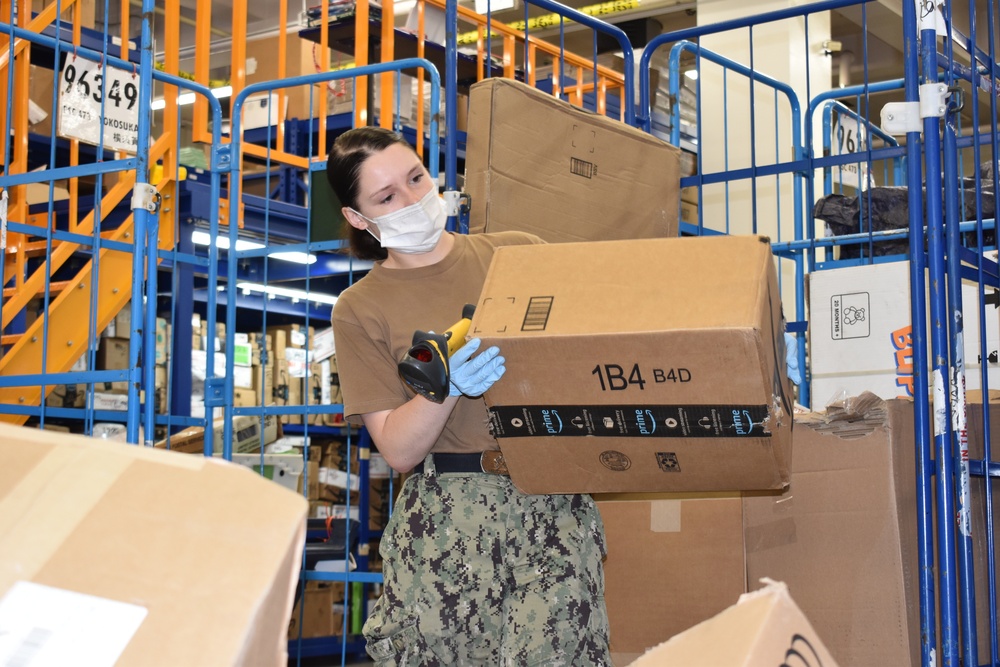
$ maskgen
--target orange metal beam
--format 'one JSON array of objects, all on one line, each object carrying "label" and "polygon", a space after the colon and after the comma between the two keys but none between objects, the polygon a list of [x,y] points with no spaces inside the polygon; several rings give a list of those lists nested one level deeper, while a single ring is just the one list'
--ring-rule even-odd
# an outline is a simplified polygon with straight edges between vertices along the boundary
[{"label": "orange metal beam", "polygon": [[[381,39],[381,63],[387,63],[394,60],[394,47],[395,33],[393,6],[393,0],[382,0]],[[391,72],[381,74],[380,106],[379,123],[381,127],[391,130],[393,126],[394,92],[394,83],[395,74]]]},{"label": "orange metal beam", "polygon": [[[230,99],[230,118],[233,118],[233,107],[238,93],[244,89],[246,72],[246,42],[247,0],[234,0],[232,6],[231,70],[231,84],[233,93]],[[228,190],[228,199],[230,208],[237,211],[235,218],[236,225],[242,225],[240,194],[241,183],[239,178],[230,179],[230,186]],[[220,214],[220,224],[225,223],[232,224],[234,216],[228,216],[224,220]],[[242,164],[243,154],[231,156],[238,164]],[[246,142],[241,142],[240,146],[245,146]],[[245,148],[241,149],[246,152]]]},{"label": "orange metal beam", "polygon": [[[419,69],[417,73],[416,110],[416,120],[417,136],[422,138],[424,134],[424,82],[425,73],[423,69]],[[417,58],[425,58],[425,5],[424,0],[417,0],[417,23],[418,29]],[[424,141],[419,139],[416,143],[417,154],[423,159],[424,155]]]},{"label": "orange metal beam", "polygon": [[[175,85],[164,85],[164,98],[167,102],[164,111],[163,135],[173,137],[168,142],[163,158],[163,174],[167,182],[162,189],[162,201],[159,219],[158,242],[162,245],[164,239],[169,239],[172,243],[177,219],[177,210],[174,184],[178,177],[179,163],[179,139],[176,135],[178,124],[178,106],[176,102],[179,91]],[[165,0],[164,48],[165,52],[164,68],[167,73],[175,76],[179,74],[180,26],[181,0]]]},{"label": "orange metal beam", "polygon": [[[211,22],[212,4],[211,0],[198,0],[196,11],[195,46],[195,61],[194,72],[195,82],[207,87],[209,83],[209,76],[211,48]],[[209,124],[208,101],[200,95],[196,95],[196,99],[194,104],[192,129],[193,141],[208,143],[212,143],[212,136],[208,128]]]},{"label": "orange metal beam", "polygon": [[128,36],[130,33],[129,29],[130,13],[131,9],[129,0],[121,0],[119,34],[121,38],[121,59],[125,61],[129,61],[129,43]]},{"label": "orange metal beam", "polygon": [[[369,64],[368,50],[369,46],[369,0],[357,0],[355,7],[355,65],[359,67]],[[355,107],[354,126],[359,127],[367,125],[368,121],[367,95],[368,91],[368,76],[354,78]],[[324,25],[327,25],[325,10],[324,8]]]},{"label": "orange metal beam", "polygon": [[[278,79],[286,79],[287,55],[287,2],[279,2],[279,42],[278,65]],[[287,92],[282,88],[277,91],[278,110],[281,116],[276,129],[276,146],[281,147],[285,145],[284,138],[284,126]],[[324,105],[323,110],[324,117],[326,109]],[[321,126],[325,127],[325,123],[321,123]],[[325,94],[323,98],[325,104]]]},{"label": "orange metal beam", "polygon": [[310,161],[309,158],[294,155],[281,151],[276,151],[272,148],[269,155],[267,147],[253,144],[246,143],[240,145],[244,154],[266,159],[270,157],[272,163],[277,162],[306,169],[308,169]]},{"label": "orange metal beam", "polygon": [[[329,2],[322,0],[321,18],[320,51],[319,64],[323,72],[330,71],[329,30]],[[324,83],[320,92],[319,109],[319,119],[325,119],[327,112],[328,84]],[[320,152],[324,152],[327,144],[326,129],[326,122],[319,122],[318,144]],[[310,108],[310,116],[312,111]]]},{"label": "orange metal beam", "polygon": [[[62,291],[70,285],[70,281],[55,281],[49,283],[49,287],[50,293],[57,293]],[[17,288],[5,288],[3,291],[4,298],[8,298],[15,295],[18,291]],[[40,296],[44,294],[44,285],[43,288],[31,296],[35,297]]]}]

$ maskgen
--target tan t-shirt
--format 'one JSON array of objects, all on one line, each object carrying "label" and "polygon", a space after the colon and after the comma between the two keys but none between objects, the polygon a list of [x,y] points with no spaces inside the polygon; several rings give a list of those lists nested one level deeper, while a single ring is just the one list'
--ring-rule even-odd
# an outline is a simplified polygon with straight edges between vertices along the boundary
[{"label": "tan t-shirt", "polygon": [[[415,330],[443,332],[460,320],[464,304],[477,304],[495,248],[500,246],[543,243],[537,236],[518,231],[474,235],[454,234],[455,244],[446,258],[434,265],[412,269],[386,269],[379,261],[369,273],[341,294],[333,310],[333,323],[337,362],[346,415],[351,423],[360,424],[362,414],[395,409],[413,398],[415,394],[400,378],[396,365],[411,345]],[[447,421],[444,431],[432,451],[441,453],[474,452],[497,448],[495,440],[488,432],[488,415],[483,399],[462,397]]]}]

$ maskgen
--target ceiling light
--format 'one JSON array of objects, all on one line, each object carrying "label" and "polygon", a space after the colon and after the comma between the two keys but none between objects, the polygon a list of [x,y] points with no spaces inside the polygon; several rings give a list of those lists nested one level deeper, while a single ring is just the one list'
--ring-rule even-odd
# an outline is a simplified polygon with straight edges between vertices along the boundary
[{"label": "ceiling light", "polygon": [[[280,252],[269,253],[268,257],[290,262],[308,265],[314,264],[317,260],[316,255],[294,251]],[[266,247],[264,244],[244,239],[237,239],[236,250],[240,251],[258,249]],[[191,236],[193,244],[205,246],[210,245],[210,235],[203,231],[193,231]],[[226,250],[230,248],[230,239],[225,236],[218,236],[216,242],[216,247]]]},{"label": "ceiling light", "polygon": [[336,296],[325,294],[272,286],[264,285],[253,283],[237,283],[237,289],[242,290],[245,296],[253,292],[259,292],[267,295],[271,297],[279,296],[291,299],[295,301],[310,301],[316,303],[331,305],[335,304],[337,300]]},{"label": "ceiling light", "polygon": [[[177,104],[180,106],[193,104],[196,99],[196,94],[192,92],[185,92],[177,96]],[[232,86],[225,86],[219,87],[211,90],[213,96],[220,99],[232,96]],[[165,108],[166,102],[164,98],[158,98],[151,101],[151,110],[161,110]]]},{"label": "ceiling light", "polygon": [[317,261],[317,256],[301,252],[290,251],[292,252],[278,252],[269,254],[269,257],[276,259],[307,265],[311,265]]},{"label": "ceiling light", "polygon": [[684,72],[684,74],[686,77],[695,82],[699,77],[699,73],[697,69],[690,69]]}]

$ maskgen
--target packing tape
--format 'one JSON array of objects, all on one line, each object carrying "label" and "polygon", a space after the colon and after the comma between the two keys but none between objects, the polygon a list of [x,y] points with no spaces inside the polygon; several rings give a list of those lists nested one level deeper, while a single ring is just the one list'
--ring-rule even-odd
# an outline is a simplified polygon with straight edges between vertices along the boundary
[{"label": "packing tape", "polygon": [[17,580],[30,580],[53,556],[77,526],[100,501],[106,492],[135,461],[144,461],[196,470],[213,463],[203,457],[159,451],[72,435],[55,437],[41,430],[0,425],[0,443],[14,443],[26,447],[51,447],[50,451],[0,501],[0,592],[6,591]]},{"label": "packing tape", "polygon": [[[109,488],[134,461],[128,457],[96,456],[85,448],[78,448],[68,456],[65,448],[54,447],[0,503],[0,535],[4,544],[2,561],[6,564],[0,570],[0,591],[5,591],[19,580],[30,580],[52,557],[77,526],[99,502]],[[51,502],[57,496],[60,502]]]},{"label": "packing tape", "polygon": [[663,533],[668,532],[672,533],[681,531],[681,509],[682,501],[678,500],[655,500],[650,502],[650,532]]}]

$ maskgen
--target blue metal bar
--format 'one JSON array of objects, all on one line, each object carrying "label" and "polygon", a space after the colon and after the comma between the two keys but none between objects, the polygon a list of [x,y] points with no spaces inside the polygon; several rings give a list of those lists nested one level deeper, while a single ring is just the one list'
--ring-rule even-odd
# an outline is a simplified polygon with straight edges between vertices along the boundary
[{"label": "blue metal bar", "polygon": [[[1000,463],[994,462],[988,462],[981,460],[971,461],[970,468],[971,473],[979,477],[996,478],[1000,479]],[[991,487],[987,479],[986,488]],[[987,512],[987,516],[992,516],[992,512]],[[991,540],[987,544],[994,544]],[[992,548],[988,552],[993,553]],[[992,615],[996,613],[994,608]],[[994,645],[996,638],[994,634]],[[994,664],[997,661],[993,660]]]},{"label": "blue metal bar", "polygon": [[[935,598],[932,476],[933,467],[929,437],[930,417],[926,400],[916,400],[914,404],[914,430],[916,443],[918,535],[918,573],[920,596],[920,633],[921,665],[930,665],[935,663],[937,636]],[[925,298],[925,257],[921,243],[910,242],[911,315],[913,336],[914,396],[928,396],[926,327],[927,316]],[[905,79],[904,88],[906,102],[919,102],[919,55],[917,47],[917,21],[916,8],[913,3],[903,3],[903,26]],[[922,183],[921,140],[920,132],[908,132],[906,136],[907,164],[907,183]],[[919,212],[923,211],[923,196],[920,187],[908,188],[908,209],[910,213],[910,239],[924,239],[923,220]]]},{"label": "blue metal bar", "polygon": [[954,112],[947,116],[944,124],[943,157],[944,166],[943,181],[946,245],[947,305],[947,330],[951,346],[951,356],[949,370],[952,432],[949,444],[954,467],[957,472],[957,541],[958,581],[962,642],[962,654],[966,664],[977,665],[973,555],[971,515],[971,496],[969,470],[967,412],[965,392],[966,376],[964,353],[963,310],[961,280],[961,244],[958,223],[960,219],[958,195],[960,188],[956,141],[957,129],[954,124]]},{"label": "blue metal bar", "polygon": [[[781,242],[772,244],[772,250],[776,253],[789,252],[813,248],[830,247],[840,245],[854,245],[866,243],[873,239],[878,241],[903,240],[910,238],[911,233],[910,229],[891,229],[877,232],[862,232],[834,237],[808,238],[793,242]],[[963,233],[975,232],[977,223],[973,221],[960,223],[959,230]],[[993,220],[986,220],[984,224],[984,229],[995,229],[996,225]],[[874,258],[865,258],[865,263],[877,262],[882,258],[876,257]],[[926,226],[922,229],[926,232]]]},{"label": "blue metal bar", "polygon": [[[43,378],[40,384],[40,405],[41,409],[40,418],[40,426],[44,429],[47,403],[45,399],[47,395],[47,383],[44,377],[48,372],[49,326],[49,319],[47,315],[50,311],[51,287],[51,272],[47,271],[45,275],[43,299],[43,311],[42,336],[41,374]],[[46,247],[46,257],[50,257],[52,250],[52,238],[51,233],[53,225],[47,224],[45,229]],[[62,9],[61,0],[57,0],[56,30],[60,30]],[[58,108],[58,85],[54,85],[52,93],[52,109]],[[51,217],[54,182],[49,181],[49,221]],[[55,167],[55,147],[54,142],[50,147],[49,167]],[[55,50],[57,63],[60,51],[58,42]],[[54,127],[56,119],[51,119]],[[97,264],[97,258],[95,258],[95,272]],[[93,309],[90,315],[93,319]],[[103,116],[103,102],[102,104],[102,118]],[[8,66],[13,67],[13,62]]]},{"label": "blue metal bar", "polygon": [[300,405],[288,405],[276,406],[272,405],[264,406],[256,406],[234,407],[233,414],[237,416],[246,415],[252,415],[256,416],[267,415],[295,415],[318,414],[335,414],[340,413],[344,410],[342,404],[331,404],[327,405],[314,405],[310,406]]},{"label": "blue metal bar", "polygon": [[128,370],[119,370],[95,371],[75,371],[59,373],[46,373],[0,376],[0,387],[18,387],[39,385],[48,382],[52,384],[74,384],[119,382],[128,380]]},{"label": "blue metal bar", "polygon": [[[923,120],[924,154],[926,170],[926,213],[931,322],[931,343],[933,363],[927,367],[933,373],[934,447],[937,462],[936,497],[938,523],[937,544],[938,582],[940,593],[941,661],[946,666],[959,665],[959,646],[957,604],[954,526],[948,518],[955,516],[954,487],[953,481],[954,469],[951,447],[952,435],[949,404],[947,320],[945,286],[945,251],[942,224],[941,141],[938,117],[928,117]],[[919,43],[925,84],[936,82],[936,36],[934,28],[922,24]],[[913,310],[913,329],[922,328],[925,320],[918,320],[917,311]],[[925,293],[911,284],[911,292],[919,297]],[[910,209],[912,217],[919,217],[919,209]],[[921,345],[914,337],[914,351]],[[911,252],[920,245],[911,242]],[[915,390],[915,397],[923,395]]]},{"label": "blue metal bar", "polygon": [[[135,251],[132,260],[132,277],[131,322],[129,357],[129,368],[127,442],[135,444],[139,440],[139,388],[141,380],[140,353],[142,338],[140,328],[143,317],[143,305],[142,301],[145,265],[144,249],[149,225],[150,211],[143,207],[135,207],[133,213]],[[155,8],[154,0],[143,0],[140,43],[138,141],[136,157],[136,190],[148,184],[149,152],[151,121],[152,114],[150,110],[152,86],[153,52],[151,19]]]},{"label": "blue metal bar", "polygon": [[312,570],[305,572],[305,579],[313,581],[330,581],[353,582],[374,583],[378,584],[383,583],[383,576],[381,572],[362,572],[358,571],[346,572],[321,572]]},{"label": "blue metal bar", "polygon": [[[988,584],[987,594],[989,601],[989,626],[991,628],[990,649],[991,664],[1000,665],[1000,641],[998,641],[998,603],[996,550],[997,540],[993,499],[994,487],[989,478],[984,483],[984,500],[986,520],[985,525],[987,550],[986,557],[986,576]],[[983,420],[983,460],[971,462],[970,472],[983,476],[988,475],[995,478],[1000,478],[1000,464],[993,463],[992,446],[992,428],[988,401],[984,401],[982,410]],[[989,55],[989,71],[991,80],[997,80],[999,66],[996,61],[996,50],[994,20],[994,6],[992,2],[987,4],[987,16]],[[998,109],[996,95],[990,95],[990,118],[993,131],[987,134],[991,145],[991,156],[996,156],[1000,150],[996,122]],[[982,364],[982,385],[984,397],[990,395],[985,364]],[[998,170],[994,167],[992,181],[994,194],[999,191]],[[980,316],[980,329],[981,341],[985,341],[985,319],[981,311]],[[984,262],[980,259],[979,265],[981,274]],[[982,188],[980,182],[976,188]]]},{"label": "blue metal bar", "polygon": [[[445,191],[454,191],[457,187],[457,108],[457,96],[458,64],[457,60],[458,48],[457,44],[458,0],[446,0],[445,18],[447,27],[446,34],[445,79],[448,83],[445,90]],[[439,112],[439,102],[434,98],[439,86],[436,82],[431,89],[431,125],[430,130],[432,137],[437,137],[437,128],[434,122]],[[451,216],[447,223],[450,230],[457,229],[458,216]],[[485,54],[486,65],[492,67],[492,50],[488,47]],[[434,146],[430,152],[430,157],[436,162],[438,149]],[[430,170],[431,176],[436,180],[440,176],[435,168]],[[432,79],[436,75],[432,73]]]},{"label": "blue metal bar", "polygon": [[[79,165],[72,167],[53,167],[40,171],[34,171],[18,174],[0,176],[0,187],[13,187],[19,185],[38,183],[50,183],[57,180],[86,176],[91,176],[100,173],[108,173],[112,171],[125,171],[135,168],[136,160],[132,158],[113,160]],[[56,146],[53,142],[53,151]]]},{"label": "blue metal bar", "polygon": [[[82,235],[58,230],[52,230],[52,240],[67,241],[87,247],[94,246],[92,253],[96,252],[100,249],[108,249],[131,253],[133,245],[129,243],[101,239],[100,248],[96,248],[96,242],[93,236]],[[39,236],[40,227],[19,223],[9,222],[7,226],[8,231],[22,233],[31,236]]]}]

